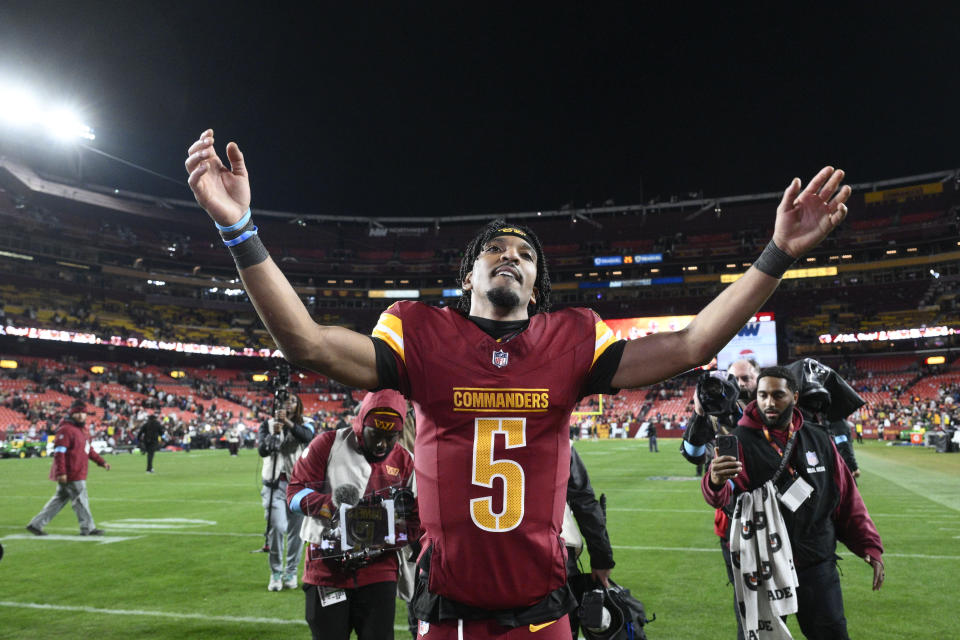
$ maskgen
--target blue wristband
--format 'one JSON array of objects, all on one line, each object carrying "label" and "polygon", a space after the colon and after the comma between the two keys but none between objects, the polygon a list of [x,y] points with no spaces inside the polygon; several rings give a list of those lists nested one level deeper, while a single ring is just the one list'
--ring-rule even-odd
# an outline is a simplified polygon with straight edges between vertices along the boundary
[{"label": "blue wristband", "polygon": [[230,240],[225,240],[223,244],[227,247],[232,247],[241,243],[247,240],[251,237],[257,234],[258,229],[255,225],[252,229],[245,232],[239,236]]},{"label": "blue wristband", "polygon": [[222,233],[234,231],[243,227],[251,219],[251,209],[248,207],[243,216],[237,223],[229,226],[223,226],[215,222],[217,229]]}]

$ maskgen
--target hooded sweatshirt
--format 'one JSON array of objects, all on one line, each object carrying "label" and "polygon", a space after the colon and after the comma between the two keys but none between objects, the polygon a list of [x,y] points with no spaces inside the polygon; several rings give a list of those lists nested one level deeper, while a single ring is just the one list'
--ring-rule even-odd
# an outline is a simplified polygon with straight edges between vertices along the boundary
[{"label": "hooded sweatshirt", "polygon": [[[376,491],[392,487],[413,488],[413,457],[408,451],[396,445],[382,461],[369,462],[361,447],[364,420],[369,412],[378,409],[391,409],[400,416],[400,425],[406,413],[406,399],[394,390],[384,390],[366,395],[350,427],[324,432],[314,438],[294,467],[287,489],[287,499],[292,511],[305,514],[323,528],[328,528],[341,503],[351,503]],[[396,552],[387,552],[355,571],[344,571],[324,560],[318,544],[309,543],[303,583],[340,588],[355,588],[379,582],[397,582],[398,562]]]},{"label": "hooded sweatshirt", "polygon": [[[881,539],[867,511],[852,475],[840,456],[833,442],[824,430],[806,426],[800,410],[794,409],[789,433],[796,433],[797,441],[788,467],[776,482],[781,492],[788,488],[794,474],[801,476],[814,487],[814,493],[794,513],[785,508],[781,509],[793,545],[795,567],[801,570],[835,555],[836,540],[842,541],[857,556],[879,559],[883,552]],[[732,496],[755,489],[771,479],[780,463],[781,457],[764,435],[761,415],[755,401],[749,404],[733,433],[738,439],[739,455],[743,465],[741,472],[734,478],[718,488],[711,485],[709,472],[703,475],[702,492],[708,504],[718,508],[727,504]],[[767,429],[771,438],[782,451],[787,446],[788,430]]]},{"label": "hooded sweatshirt", "polygon": [[97,452],[93,450],[84,428],[67,417],[58,427],[55,438],[53,460],[50,475],[50,480],[57,481],[58,476],[66,475],[69,482],[86,480],[88,471],[88,460],[92,460],[101,467],[105,466],[105,461]]}]

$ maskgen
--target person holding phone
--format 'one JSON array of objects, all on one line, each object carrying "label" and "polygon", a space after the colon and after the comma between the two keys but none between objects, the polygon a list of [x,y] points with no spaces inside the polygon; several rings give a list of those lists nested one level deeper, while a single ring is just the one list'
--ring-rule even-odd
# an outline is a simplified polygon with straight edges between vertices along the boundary
[{"label": "person holding phone", "polygon": [[[715,448],[727,438],[726,445],[736,452],[736,439],[729,435],[736,426],[745,409],[755,398],[758,376],[761,369],[754,358],[742,358],[733,362],[727,370],[728,375],[734,378],[739,389],[737,400],[731,411],[719,416],[709,415],[705,412],[697,393],[694,397],[694,413],[684,434],[681,443],[681,453],[686,460],[697,466],[697,476],[702,476],[702,470],[714,458]],[[729,546],[729,527],[733,512],[732,503],[718,508],[715,513],[714,530],[720,541],[721,551],[729,584],[733,584],[733,574]],[[734,610],[737,623],[737,640],[743,640],[744,636],[739,606],[734,593]],[[721,455],[730,455],[730,449],[726,449]]]},{"label": "person holding phone", "polygon": [[[836,544],[838,539],[873,568],[873,590],[880,589],[885,578],[882,542],[862,500],[851,473],[826,431],[806,425],[802,413],[797,409],[798,383],[787,368],[769,366],[759,373],[756,400],[748,405],[732,436],[736,438],[737,455],[717,455],[700,485],[705,499],[713,507],[725,506],[742,493],[753,491],[773,479],[783,505],[780,509],[793,552],[793,561],[799,581],[797,590],[798,620],[802,632],[809,639],[843,639],[848,637],[836,560]],[[723,440],[724,454],[732,441]]]}]

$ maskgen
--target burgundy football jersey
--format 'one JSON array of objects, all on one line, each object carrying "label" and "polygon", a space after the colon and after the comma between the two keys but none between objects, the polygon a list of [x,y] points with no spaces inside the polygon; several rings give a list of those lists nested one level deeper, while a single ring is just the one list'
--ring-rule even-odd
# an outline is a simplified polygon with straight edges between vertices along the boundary
[{"label": "burgundy football jersey", "polygon": [[563,544],[560,537],[569,466],[569,419],[596,360],[616,340],[611,330],[589,309],[572,309],[534,315],[525,331],[506,341],[496,341],[460,313],[448,308],[440,309],[414,302],[397,302],[382,314],[373,335],[387,342],[399,358],[400,390],[413,402],[418,419],[414,459],[421,521],[432,553],[429,591],[459,602],[484,609],[499,610],[533,605],[564,584],[566,577]]}]

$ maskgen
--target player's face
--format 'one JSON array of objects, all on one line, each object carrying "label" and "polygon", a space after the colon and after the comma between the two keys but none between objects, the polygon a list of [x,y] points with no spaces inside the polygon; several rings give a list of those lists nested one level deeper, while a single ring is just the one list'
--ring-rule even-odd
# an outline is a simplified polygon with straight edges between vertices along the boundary
[{"label": "player's face", "polygon": [[386,431],[369,426],[363,427],[363,440],[364,448],[369,456],[375,460],[380,461],[387,457],[399,440],[400,432],[396,431]]},{"label": "player's face", "polygon": [[514,236],[500,236],[492,239],[483,245],[471,271],[464,280],[464,289],[472,291],[474,304],[491,305],[501,311],[521,310],[525,318],[527,304],[535,300],[534,284],[537,274],[537,253],[531,245],[521,238]]},{"label": "player's face", "polygon": [[764,424],[768,427],[782,429],[787,428],[790,423],[798,394],[790,390],[785,379],[767,376],[759,380],[757,388],[757,406]]},{"label": "player's face", "polygon": [[738,360],[732,364],[728,370],[729,374],[733,375],[736,379],[740,388],[740,398],[748,402],[752,400],[757,389],[757,379],[758,373],[754,367],[748,362],[744,360]]}]

